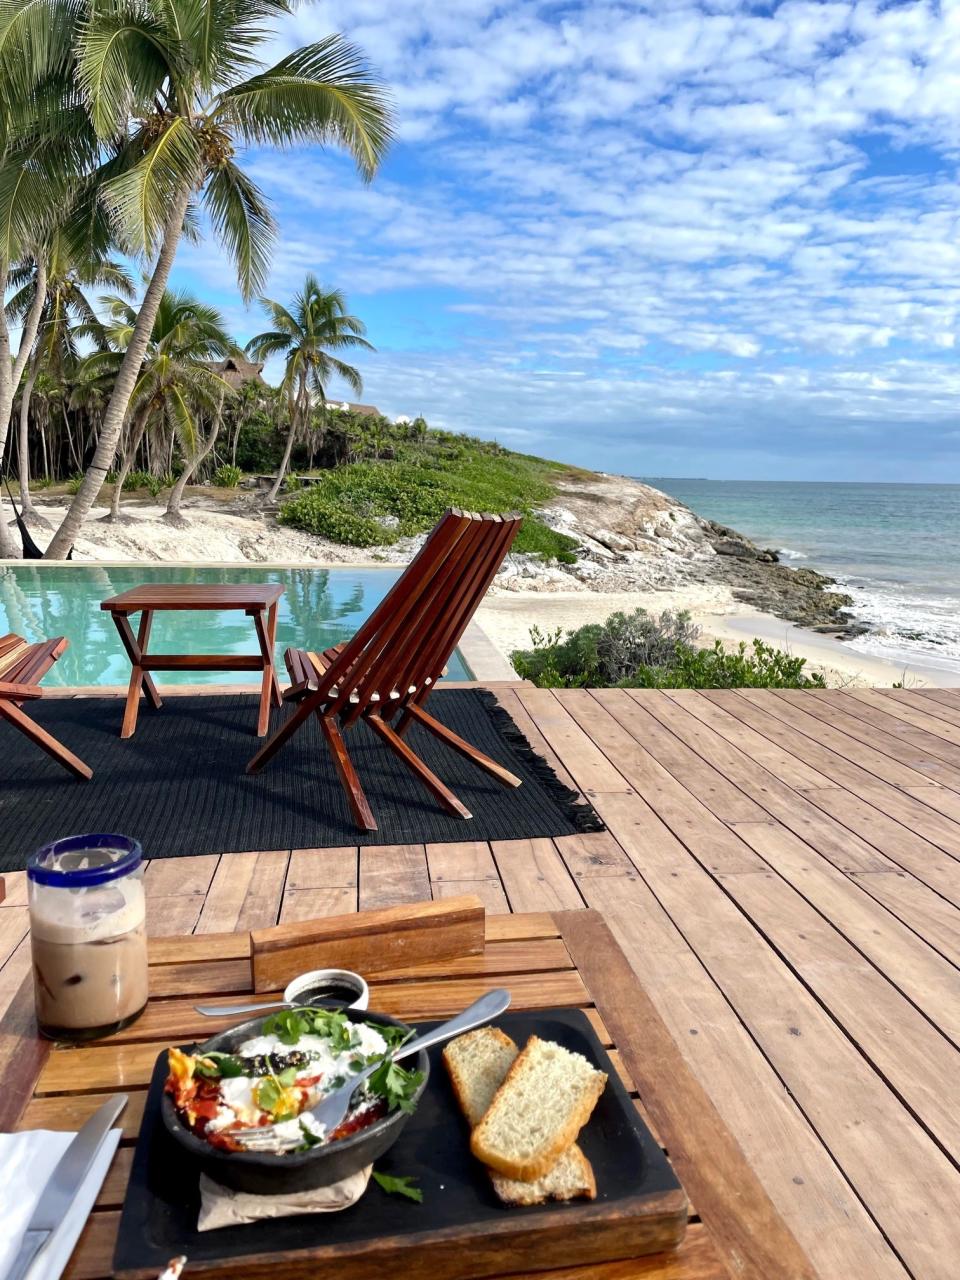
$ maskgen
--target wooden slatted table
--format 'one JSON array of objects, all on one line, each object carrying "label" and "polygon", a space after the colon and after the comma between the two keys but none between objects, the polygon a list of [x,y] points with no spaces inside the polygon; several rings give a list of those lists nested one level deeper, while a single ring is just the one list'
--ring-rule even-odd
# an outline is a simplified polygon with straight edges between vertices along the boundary
[{"label": "wooden slatted table", "polygon": [[[601,915],[594,910],[487,917],[484,954],[397,970],[371,980],[371,1006],[411,1021],[449,1017],[495,983],[511,989],[514,1009],[582,1008],[590,1019],[652,1131],[664,1145],[692,1202],[687,1236],[678,1250],[635,1260],[539,1273],[560,1280],[773,1280],[813,1280],[814,1273],[650,1001]],[[68,1280],[101,1280],[109,1276],[119,1217],[150,1076],[158,1053],[169,1044],[211,1033],[232,1021],[200,1018],[191,1008],[198,997],[223,996],[226,1002],[252,993],[249,933],[155,938],[150,943],[151,1003],[139,1021],[108,1039],[83,1047],[55,1047],[36,1036],[31,979],[25,981],[0,1024],[0,1129],[75,1129],[101,1104],[104,1094],[122,1089],[131,1095],[122,1119],[124,1139],[66,1273]]]},{"label": "wooden slatted table", "polygon": [[[263,737],[268,729],[271,700],[281,706],[281,694],[274,661],[278,605],[285,588],[279,584],[153,584],[140,586],[101,602],[101,610],[110,612],[132,667],[120,737],[126,739],[133,735],[137,721],[141,690],[145,691],[154,708],[159,710],[162,704],[150,671],[194,670],[263,671],[257,735]],[[243,611],[253,619],[259,647],[259,654],[151,654],[147,651],[154,613],[158,611]],[[130,615],[140,612],[139,629],[135,637],[130,624]]]}]

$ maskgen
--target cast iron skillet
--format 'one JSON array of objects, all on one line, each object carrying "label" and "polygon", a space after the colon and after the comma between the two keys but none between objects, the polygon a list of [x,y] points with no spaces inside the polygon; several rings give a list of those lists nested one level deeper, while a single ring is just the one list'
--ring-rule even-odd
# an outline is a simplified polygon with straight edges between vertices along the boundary
[{"label": "cast iron skillet", "polygon": [[[258,1194],[273,1194],[307,1190],[335,1183],[375,1161],[395,1143],[410,1116],[404,1111],[396,1110],[347,1137],[329,1144],[316,1146],[305,1152],[281,1155],[222,1151],[192,1132],[180,1121],[170,1094],[164,1092],[160,1109],[167,1129],[214,1181],[237,1190]],[[187,1047],[185,1052],[202,1054],[212,1051],[232,1053],[245,1041],[261,1033],[266,1016],[261,1016],[212,1037],[199,1045]],[[389,1016],[366,1010],[344,1009],[350,1021],[389,1025],[411,1030],[407,1025]],[[412,1100],[417,1103],[430,1075],[427,1051],[420,1051],[415,1062],[404,1062],[405,1067],[422,1071],[423,1079]]]}]

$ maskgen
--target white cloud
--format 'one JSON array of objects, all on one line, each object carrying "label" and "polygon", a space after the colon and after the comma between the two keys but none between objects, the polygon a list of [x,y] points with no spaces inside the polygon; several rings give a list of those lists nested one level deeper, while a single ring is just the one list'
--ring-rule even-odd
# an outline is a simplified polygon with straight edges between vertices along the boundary
[{"label": "white cloud", "polygon": [[[395,92],[402,143],[376,183],[364,189],[345,161],[320,152],[252,157],[252,172],[276,198],[283,231],[269,292],[290,293],[308,269],[372,303],[382,332],[370,334],[384,353],[367,364],[368,394],[399,412],[420,412],[477,430],[492,401],[454,391],[460,370],[495,371],[514,418],[498,417],[500,429],[547,432],[546,403],[558,427],[568,420],[529,369],[558,366],[558,390],[570,387],[562,366],[575,363],[593,397],[615,397],[605,415],[612,433],[640,406],[662,416],[726,414],[733,403],[776,428],[783,396],[835,405],[835,423],[879,414],[878,424],[900,422],[906,403],[919,431],[925,383],[903,385],[925,368],[943,386],[942,354],[954,347],[960,296],[960,4],[792,1],[762,9],[744,0],[604,0],[559,6],[552,0],[449,0],[437,6],[406,0],[322,0],[299,10],[278,39],[278,49],[340,29],[364,48]],[[224,265],[210,243],[183,253],[181,268],[222,287]],[[898,376],[851,400],[849,377],[891,359]],[[650,409],[651,372],[660,361],[664,397]],[[682,393],[670,369],[692,360]],[[931,449],[940,448],[940,427],[930,426]]]}]

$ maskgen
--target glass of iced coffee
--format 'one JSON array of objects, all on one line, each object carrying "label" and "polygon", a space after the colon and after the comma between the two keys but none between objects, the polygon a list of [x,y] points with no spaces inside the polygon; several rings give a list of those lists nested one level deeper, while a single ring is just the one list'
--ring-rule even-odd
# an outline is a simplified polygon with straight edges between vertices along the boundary
[{"label": "glass of iced coffee", "polygon": [[39,1030],[47,1037],[65,1040],[85,1040],[107,1035],[133,1022],[145,1008],[148,992],[144,891],[142,881],[142,851],[138,842],[120,835],[95,834],[69,837],[44,846],[29,858],[27,869],[34,985]]}]

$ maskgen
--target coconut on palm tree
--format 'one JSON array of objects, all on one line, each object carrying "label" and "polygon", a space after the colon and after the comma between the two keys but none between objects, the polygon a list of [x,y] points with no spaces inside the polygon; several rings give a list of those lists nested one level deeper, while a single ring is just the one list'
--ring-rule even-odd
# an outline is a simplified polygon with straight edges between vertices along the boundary
[{"label": "coconut on palm tree", "polygon": [[[85,207],[92,222],[104,212],[123,250],[153,262],[153,271],[104,416],[95,456],[63,522],[46,551],[49,558],[63,558],[77,536],[111,466],[184,225],[196,203],[202,203],[214,231],[233,260],[244,297],[254,297],[265,281],[275,226],[263,194],[235,160],[236,149],[245,145],[287,147],[305,143],[340,144],[353,156],[363,177],[371,178],[391,138],[390,114],[384,92],[358,49],[336,35],[296,50],[264,69],[257,57],[273,38],[270,23],[293,12],[294,0],[112,0],[107,5],[85,0],[0,0],[0,59],[9,95],[31,120],[38,108],[21,105],[38,98],[38,86],[65,86],[52,114],[57,128],[82,111],[78,140],[65,148],[71,160],[82,163],[87,153],[86,133],[91,130],[99,150],[99,168],[82,174],[82,194],[97,196]],[[6,205],[0,188],[0,215]]]},{"label": "coconut on palm tree", "polygon": [[[130,413],[121,465],[117,473],[108,521],[118,519],[123,485],[146,434],[150,429],[178,440],[185,460],[187,479],[207,451],[201,423],[205,418],[218,425],[223,401],[233,390],[211,367],[211,363],[239,353],[217,310],[186,293],[166,290],[160,299],[142,367],[130,399]],[[114,296],[101,299],[109,314],[101,326],[107,349],[89,356],[81,365],[84,380],[112,383],[118,375],[138,321],[137,309],[121,297]],[[176,518],[185,480],[177,493],[172,514]]]},{"label": "coconut on palm tree", "polygon": [[92,288],[113,288],[128,298],[133,296],[134,286],[130,274],[122,264],[92,252],[77,253],[60,227],[50,235],[43,256],[45,283],[40,280],[36,261],[31,260],[14,266],[9,273],[9,284],[17,289],[6,308],[8,319],[21,325],[35,304],[38,288],[44,287],[36,336],[20,398],[19,429],[19,473],[21,508],[27,518],[39,519],[30,496],[29,428],[31,399],[40,372],[62,383],[78,359],[77,338],[98,329],[99,321],[85,290]]},{"label": "coconut on palm tree", "polygon": [[318,405],[322,418],[326,404],[326,388],[334,376],[341,378],[359,395],[362,391],[362,379],[358,370],[340,359],[335,353],[350,348],[374,349],[364,336],[366,330],[362,321],[348,313],[345,295],[339,290],[324,291],[313,274],[309,274],[289,310],[278,302],[265,298],[260,300],[272,324],[272,329],[258,335],[247,344],[246,353],[263,362],[274,356],[282,356],[286,365],[281,386],[289,408],[289,424],[285,451],[273,484],[267,496],[268,500],[276,499],[287,470],[295,440],[309,431],[314,405]]}]

